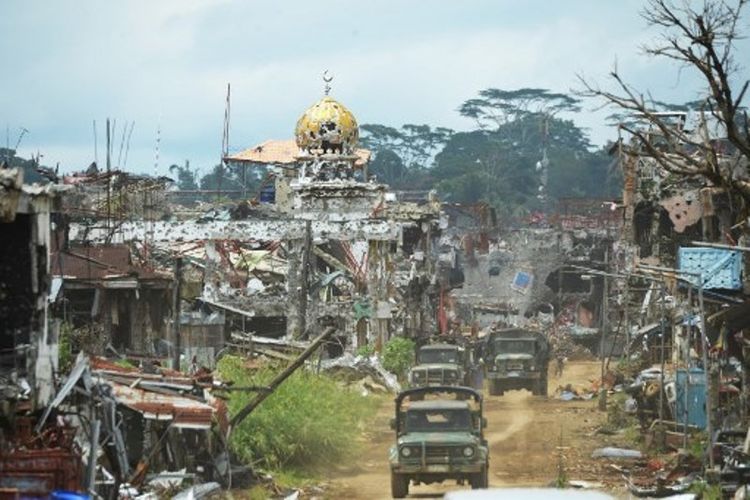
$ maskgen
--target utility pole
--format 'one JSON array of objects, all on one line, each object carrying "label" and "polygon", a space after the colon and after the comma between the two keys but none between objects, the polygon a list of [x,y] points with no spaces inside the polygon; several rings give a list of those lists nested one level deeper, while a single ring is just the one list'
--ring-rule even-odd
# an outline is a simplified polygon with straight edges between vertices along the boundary
[{"label": "utility pole", "polygon": [[705,386],[706,390],[705,394],[706,422],[706,429],[708,437],[708,446],[709,468],[713,471],[715,464],[713,450],[713,430],[712,417],[713,407],[712,394],[709,374],[708,353],[709,344],[706,330],[704,300],[703,289],[704,283],[702,273],[698,273],[698,285],[699,299],[702,352],[703,369],[705,377]]},{"label": "utility pole", "polygon": [[180,329],[181,303],[182,260],[182,257],[178,256],[175,261],[174,268],[173,299],[172,297],[173,307],[173,312],[174,318],[173,322],[174,342],[173,365],[173,369],[180,371],[181,334]]},{"label": "utility pole", "polygon": [[110,152],[111,136],[110,121],[108,117],[106,124],[106,161],[107,183],[106,201],[107,209],[106,230],[107,228],[107,239],[109,239],[111,235],[109,233],[111,222],[111,157]]},{"label": "utility pole", "polygon": [[[256,397],[248,404],[239,411],[230,421],[230,434],[232,429],[236,427],[258,406],[272,393],[295,371],[329,338],[337,329],[328,326],[324,332],[313,341],[294,361],[269,383],[268,387],[262,389]],[[335,433],[335,428],[331,430]]]},{"label": "utility pole", "polygon": [[665,286],[662,281],[660,288],[660,324],[661,344],[660,349],[661,353],[660,358],[660,380],[659,403],[659,419],[662,423],[664,419],[664,402],[665,380],[665,350],[666,346],[665,315]]},{"label": "utility pole", "polygon": [[[609,327],[609,310],[608,306],[609,296],[609,278],[606,273],[603,277],[603,288],[602,293],[603,297],[601,311],[601,329],[600,346],[601,368],[601,379],[604,380],[605,360],[605,340]],[[609,272],[608,265],[608,259],[609,253],[608,248],[605,248],[604,262],[605,272]]]}]

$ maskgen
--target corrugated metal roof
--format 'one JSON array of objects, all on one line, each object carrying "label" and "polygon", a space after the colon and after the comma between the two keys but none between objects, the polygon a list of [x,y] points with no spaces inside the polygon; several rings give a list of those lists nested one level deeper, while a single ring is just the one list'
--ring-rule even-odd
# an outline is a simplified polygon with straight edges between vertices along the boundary
[{"label": "corrugated metal roof", "polygon": [[162,394],[148,391],[118,383],[108,381],[112,388],[113,394],[117,402],[142,414],[144,418],[154,420],[170,420],[174,427],[202,429],[210,428],[214,412],[214,408],[208,404],[179,396]]},{"label": "corrugated metal roof", "polygon": [[93,373],[102,382],[110,386],[116,402],[142,414],[145,419],[171,421],[173,426],[185,428],[204,429],[210,428],[214,415],[222,411],[207,403],[203,397],[193,394],[196,380],[190,376],[167,368],[155,367],[158,373],[148,373],[136,368],[119,366],[111,361],[100,357],[94,357],[90,360]]},{"label": "corrugated metal roof", "polygon": [[66,279],[99,280],[109,280],[120,279],[129,277],[141,280],[171,280],[168,275],[136,266],[131,263],[129,246],[122,244],[115,244],[111,245],[98,245],[94,246],[72,245],[69,249],[55,251],[51,256],[51,275]]},{"label": "corrugated metal roof", "polygon": [[[287,140],[268,140],[260,144],[237,153],[226,157],[225,160],[231,162],[241,162],[261,164],[290,165],[295,163],[300,151],[294,139]],[[364,166],[370,159],[371,153],[368,149],[355,149],[355,154],[360,158],[354,162],[356,166]]]}]

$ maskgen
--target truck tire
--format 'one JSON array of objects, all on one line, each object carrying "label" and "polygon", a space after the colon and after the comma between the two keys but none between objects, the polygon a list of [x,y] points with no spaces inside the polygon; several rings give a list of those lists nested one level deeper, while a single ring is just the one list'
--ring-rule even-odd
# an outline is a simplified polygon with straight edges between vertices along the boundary
[{"label": "truck tire", "polygon": [[534,396],[544,396],[544,387],[543,383],[541,379],[539,379],[530,387],[532,387],[531,392]]},{"label": "truck tire", "polygon": [[496,380],[491,380],[489,384],[489,387],[490,395],[497,396],[502,396],[504,392],[502,388],[502,386],[500,382]]},{"label": "truck tire", "polygon": [[481,472],[477,473],[472,476],[470,481],[472,489],[486,489],[488,486],[488,468],[486,465]]},{"label": "truck tire", "polygon": [[393,472],[391,474],[391,492],[393,498],[403,498],[408,495],[409,487],[409,477],[404,475]]},{"label": "truck tire", "polygon": [[545,373],[540,381],[540,385],[539,394],[540,396],[547,397],[548,395],[548,383],[546,373]]}]

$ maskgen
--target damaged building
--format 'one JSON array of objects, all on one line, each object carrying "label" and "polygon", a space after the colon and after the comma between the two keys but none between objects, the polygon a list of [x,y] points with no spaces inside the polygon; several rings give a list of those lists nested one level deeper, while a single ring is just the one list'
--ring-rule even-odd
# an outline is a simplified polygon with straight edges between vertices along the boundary
[{"label": "damaged building", "polygon": [[499,227],[487,206],[464,207],[451,206],[443,208],[449,215],[447,228],[443,231],[445,243],[451,245],[460,260],[465,283],[450,294],[448,316],[459,323],[484,331],[494,327],[527,325],[541,327],[552,335],[568,337],[595,352],[600,350],[601,330],[606,313],[604,282],[599,276],[581,276],[580,267],[602,262],[611,254],[613,242],[617,239],[621,224],[619,210],[612,210],[613,202],[609,200],[569,199],[560,201],[556,211],[542,223],[513,228]]},{"label": "damaged building", "polygon": [[151,353],[163,348],[159,342],[168,338],[168,321],[171,316],[171,302],[172,276],[134,263],[129,246],[124,244],[99,245],[91,246],[61,242],[51,255],[52,293],[50,297],[55,317],[75,329],[91,329],[91,340],[100,344],[97,351],[102,352],[109,344],[120,352],[133,355],[139,353]]},{"label": "damaged building", "polygon": [[[673,447],[685,446],[693,430],[705,430],[710,436],[709,449],[732,433],[744,436],[747,430],[747,358],[749,342],[747,314],[747,215],[737,194],[725,186],[714,185],[704,177],[678,175],[663,166],[665,161],[679,161],[680,155],[691,154],[700,162],[700,153],[687,144],[666,142],[661,130],[643,129],[641,138],[622,139],[611,150],[617,156],[624,175],[622,234],[615,243],[609,265],[597,268],[608,271],[612,287],[611,314],[612,334],[627,338],[626,355],[629,361],[655,367],[639,374],[631,392],[637,403],[639,417],[645,429],[658,418],[668,430],[664,439]],[[746,170],[723,138],[712,139],[711,143],[716,155],[717,168],[733,175],[746,175]],[[723,448],[715,453],[708,451],[706,468],[726,482],[724,491],[730,491],[737,471],[725,462],[720,471],[721,456],[732,447]],[[677,127],[680,134],[689,135],[686,113],[662,113],[658,116],[667,126]],[[641,144],[645,140],[656,146],[652,155]]]},{"label": "damaged building", "polygon": [[[266,179],[258,193],[239,203],[207,211],[189,218],[173,216],[159,220],[123,219],[109,229],[99,223],[80,220],[70,223],[70,244],[92,249],[105,244],[128,244],[155,269],[170,270],[176,257],[182,259],[181,297],[185,300],[180,330],[191,329],[190,323],[212,321],[216,329],[223,320],[224,333],[201,341],[201,348],[218,352],[234,333],[291,339],[308,338],[330,325],[339,330],[338,347],[330,347],[333,356],[366,344],[381,345],[393,335],[419,336],[434,333],[441,292],[460,283],[459,264],[452,249],[438,245],[441,234],[441,205],[432,193],[418,200],[404,199],[368,178],[369,151],[358,148],[358,126],[354,114],[327,94],[304,113],[297,123],[294,141],[269,141],[224,159],[228,165],[247,170],[246,174]],[[143,349],[152,347],[133,334],[120,344]],[[157,290],[156,280],[147,285],[139,271],[129,279],[142,283],[137,290]],[[128,312],[117,310],[119,330],[128,330]],[[104,321],[112,323],[113,306],[96,305],[98,312],[111,316]],[[182,350],[196,347],[188,336],[182,335]],[[79,307],[87,315],[94,305],[93,299]],[[157,329],[154,316],[148,328]],[[121,288],[116,294],[133,294]]]},{"label": "damaged building", "polygon": [[5,404],[19,404],[22,400],[27,411],[42,406],[50,399],[53,388],[54,373],[57,368],[57,330],[48,320],[48,293],[50,289],[50,258],[51,244],[50,231],[59,203],[60,187],[53,185],[25,185],[21,169],[0,169],[0,231],[3,236],[0,240],[0,340],[0,380]]}]

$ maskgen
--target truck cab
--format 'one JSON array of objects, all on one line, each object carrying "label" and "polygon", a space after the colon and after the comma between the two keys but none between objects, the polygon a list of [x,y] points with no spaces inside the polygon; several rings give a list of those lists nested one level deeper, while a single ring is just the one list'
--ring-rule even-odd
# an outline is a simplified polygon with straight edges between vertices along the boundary
[{"label": "truck cab", "polygon": [[523,329],[505,329],[491,332],[486,338],[484,354],[485,375],[488,381],[490,395],[502,395],[506,390],[527,389],[535,395],[547,396],[547,375],[549,359],[549,344],[545,336],[541,333],[536,331]]},{"label": "truck cab", "polygon": [[455,480],[460,484],[467,482],[474,488],[487,488],[488,482],[489,448],[483,433],[487,423],[482,414],[482,396],[478,391],[464,387],[439,386],[411,389],[400,393],[396,399],[396,415],[390,425],[396,432],[396,444],[391,447],[389,455],[392,496],[397,499],[408,495],[410,483],[419,484],[441,483],[446,480]]},{"label": "truck cab", "polygon": [[412,387],[440,386],[459,386],[468,385],[466,365],[468,361],[468,353],[463,346],[446,343],[425,344],[416,350],[416,365],[410,369],[408,377],[409,382]]}]

